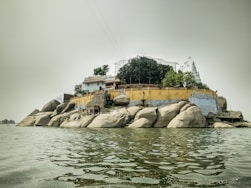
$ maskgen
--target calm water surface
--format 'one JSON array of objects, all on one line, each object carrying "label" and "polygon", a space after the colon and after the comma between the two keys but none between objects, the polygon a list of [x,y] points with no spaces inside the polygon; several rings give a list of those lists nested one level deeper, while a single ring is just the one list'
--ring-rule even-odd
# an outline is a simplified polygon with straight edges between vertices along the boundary
[{"label": "calm water surface", "polygon": [[146,129],[70,129],[39,127],[20,127],[0,125],[0,187],[91,187],[100,188],[109,187],[113,188],[158,187],[251,187],[251,129]]}]

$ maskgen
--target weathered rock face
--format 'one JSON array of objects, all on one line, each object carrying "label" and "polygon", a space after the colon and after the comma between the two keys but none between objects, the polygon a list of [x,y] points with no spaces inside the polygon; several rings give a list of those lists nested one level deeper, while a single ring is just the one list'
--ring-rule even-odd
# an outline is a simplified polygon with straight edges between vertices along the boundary
[{"label": "weathered rock face", "polygon": [[48,126],[59,127],[62,122],[72,114],[77,112],[75,111],[71,111],[69,112],[57,115],[52,118],[48,124]]},{"label": "weathered rock face", "polygon": [[17,126],[34,126],[36,120],[34,116],[27,116],[27,117],[23,119],[20,123],[17,124]]},{"label": "weathered rock face", "polygon": [[21,122],[17,123],[17,126],[34,126],[36,120],[34,116],[35,115],[40,112],[39,111],[39,110],[36,109],[32,111],[28,116],[24,118]]},{"label": "weathered rock face", "polygon": [[132,107],[128,107],[127,110],[129,114],[131,117],[131,118],[135,118],[135,116],[137,113],[138,112],[144,108],[140,106],[130,106]]},{"label": "weathered rock face", "polygon": [[79,127],[83,128],[87,127],[95,117],[94,115],[80,115],[79,113],[75,113],[71,115],[69,119],[64,120],[62,124],[61,123],[60,127],[75,128],[81,128]]},{"label": "weathered rock face", "polygon": [[134,119],[134,121],[135,121],[141,118],[145,118],[149,120],[152,126],[153,124],[157,119],[157,107],[147,107],[149,108],[145,108],[139,111],[136,115]]},{"label": "weathered rock face", "polygon": [[232,128],[235,127],[231,125],[226,123],[220,122],[215,122],[213,125],[214,128]]},{"label": "weathered rock face", "polygon": [[68,103],[64,109],[63,109],[61,113],[69,112],[70,111],[74,110],[75,106],[75,103]]},{"label": "weathered rock face", "polygon": [[152,122],[145,118],[141,118],[135,121],[131,124],[127,127],[129,128],[150,128],[152,126]]},{"label": "weathered rock face", "polygon": [[125,125],[126,117],[124,114],[120,113],[116,113],[112,112],[113,113],[101,114],[94,119],[88,126],[88,128],[114,128],[123,127]]},{"label": "weathered rock face", "polygon": [[192,106],[196,106],[195,105],[188,102],[187,103],[186,102],[184,106],[182,106],[182,109],[181,107],[180,112],[182,112],[186,110]]},{"label": "weathered rock face", "polygon": [[42,109],[41,112],[53,112],[60,103],[56,100],[54,100],[56,99],[52,100],[45,104]]},{"label": "weathered rock face", "polygon": [[68,104],[68,102],[64,102],[66,103],[59,104],[55,110],[56,114],[58,114],[62,112],[66,107]]},{"label": "weathered rock face", "polygon": [[[144,108],[140,106],[124,107],[126,106],[118,106],[114,108],[103,108],[98,110],[96,114],[89,115],[87,110],[84,111],[80,110],[75,110],[75,103],[67,103],[59,104],[57,100],[52,100],[44,106],[41,112],[39,110],[35,110],[20,122],[16,126],[32,126],[77,127],[104,128],[126,127],[128,125],[129,128],[141,128],[160,127],[177,128],[210,127],[220,128],[221,127],[251,127],[251,123],[243,121],[242,113],[238,111],[228,111],[222,112],[216,115],[214,114],[208,114],[206,118],[203,115],[200,110],[196,105],[186,101],[181,101],[177,103],[160,107],[148,107]],[[228,124],[224,123],[220,121],[232,121]],[[124,101],[124,105],[129,102]]]},{"label": "weathered rock face", "polygon": [[126,95],[120,95],[116,97],[113,99],[114,104],[118,106],[127,106],[130,102],[129,96],[128,98]]},{"label": "weathered rock face", "polygon": [[56,100],[51,100],[51,101],[44,105],[41,112],[38,111],[40,110],[35,110],[31,113],[19,123],[18,122],[17,126],[55,126],[57,127],[58,126],[67,118],[73,113],[77,112],[73,110],[76,104],[72,103],[65,103],[61,104]]},{"label": "weathered rock face", "polygon": [[44,126],[48,125],[49,121],[50,121],[50,117],[52,113],[53,112],[42,112],[38,113],[34,116],[36,121],[35,121],[34,125],[37,126]]},{"label": "weathered rock face", "polygon": [[227,111],[227,102],[226,98],[225,98],[221,96],[219,96],[218,98],[217,96],[217,101],[219,109],[220,112],[224,112]]},{"label": "weathered rock face", "polygon": [[83,116],[80,120],[81,122],[80,127],[82,128],[86,128],[93,120],[96,116],[92,115],[85,115],[87,116]]},{"label": "weathered rock face", "polygon": [[124,115],[125,117],[125,121],[123,126],[125,126],[125,124],[129,123],[132,119],[132,118],[129,113],[127,109],[128,108],[123,107],[123,108],[118,109],[111,112],[112,113],[119,113]]},{"label": "weathered rock face", "polygon": [[179,114],[169,123],[167,127],[170,128],[188,128],[199,127],[201,128],[206,126],[206,120],[205,118],[197,106],[193,106],[185,110]]},{"label": "weathered rock face", "polygon": [[181,102],[175,104],[167,105],[169,106],[160,107],[158,110],[158,118],[156,123],[155,123],[153,127],[159,128],[162,127],[166,127],[169,123],[179,112],[184,105],[186,105],[186,103],[185,101],[181,101]]}]

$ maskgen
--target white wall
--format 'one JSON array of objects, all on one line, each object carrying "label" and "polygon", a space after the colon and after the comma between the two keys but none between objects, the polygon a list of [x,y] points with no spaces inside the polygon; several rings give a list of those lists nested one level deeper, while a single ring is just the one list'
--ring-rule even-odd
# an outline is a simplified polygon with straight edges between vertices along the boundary
[{"label": "white wall", "polygon": [[104,84],[100,82],[96,83],[92,83],[86,84],[82,84],[82,90],[91,92],[96,91],[100,89],[100,85],[103,89],[105,88],[105,84]]}]

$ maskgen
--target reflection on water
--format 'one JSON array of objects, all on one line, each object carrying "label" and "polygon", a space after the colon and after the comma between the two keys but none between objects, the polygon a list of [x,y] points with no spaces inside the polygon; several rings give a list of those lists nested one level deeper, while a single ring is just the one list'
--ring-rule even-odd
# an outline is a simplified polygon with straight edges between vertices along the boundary
[{"label": "reflection on water", "polygon": [[[1,131],[0,136],[4,136],[4,140],[1,145],[1,151],[6,150],[6,154],[1,154],[0,185],[9,186],[25,187],[29,186],[36,187],[74,187],[139,187],[229,187],[248,187],[251,183],[250,173],[251,169],[250,149],[251,144],[250,140],[251,129],[155,129],[69,129],[47,128],[26,128],[12,127],[7,129],[5,128]],[[12,134],[6,131],[12,130]]]}]

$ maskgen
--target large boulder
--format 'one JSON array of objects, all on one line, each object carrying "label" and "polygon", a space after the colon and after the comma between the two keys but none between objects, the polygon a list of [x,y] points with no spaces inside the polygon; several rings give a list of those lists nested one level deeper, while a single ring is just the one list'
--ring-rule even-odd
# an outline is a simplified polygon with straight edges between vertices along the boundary
[{"label": "large boulder", "polygon": [[63,113],[71,111],[75,109],[75,103],[71,102],[69,103],[68,103],[64,109],[63,109],[61,113]]},{"label": "large boulder", "polygon": [[131,118],[135,118],[135,116],[137,113],[138,112],[144,108],[141,106],[130,106],[132,107],[128,107],[127,110],[129,114],[131,117]]},{"label": "large boulder", "polygon": [[191,107],[191,106],[195,106],[196,105],[191,103],[187,102],[189,103],[185,103],[181,108],[179,113],[184,111]]},{"label": "large boulder", "polygon": [[110,112],[112,113],[102,114],[98,115],[88,126],[88,128],[116,128],[125,126],[126,122],[126,117],[123,113],[115,112]]},{"label": "large boulder", "polygon": [[56,100],[52,100],[50,101],[44,105],[41,111],[42,112],[53,112],[60,103]]},{"label": "large boulder", "polygon": [[157,119],[157,107],[148,107],[146,108],[145,108],[139,111],[136,115],[134,119],[134,121],[135,121],[141,118],[145,118],[149,120],[152,126],[153,124]]},{"label": "large boulder", "polygon": [[81,124],[80,125],[81,128],[85,128],[88,127],[88,126],[93,120],[96,116],[94,115],[85,115],[87,116],[83,116],[80,120]]},{"label": "large boulder", "polygon": [[48,125],[49,121],[50,121],[50,117],[53,112],[41,112],[39,113],[38,113],[34,116],[36,121],[35,121],[34,125],[37,126],[44,126]]},{"label": "large boulder", "polygon": [[183,106],[187,104],[185,101],[182,101],[180,102],[166,106],[160,107],[158,110],[158,116],[157,121],[154,125],[153,127],[159,128],[162,127],[167,127],[167,126],[172,119],[178,114]]},{"label": "large boulder", "polygon": [[71,128],[78,128],[82,127],[83,128],[87,127],[92,121],[95,117],[94,115],[83,115],[76,113],[75,113],[71,115],[69,119],[65,119],[61,125],[60,126],[60,127]]},{"label": "large boulder", "polygon": [[66,106],[70,103],[67,102],[63,103],[57,106],[57,108],[55,110],[56,114],[60,114],[66,107]]},{"label": "large boulder", "polygon": [[16,124],[18,125],[16,126],[34,126],[36,120],[34,116],[35,115],[39,113],[39,110],[36,109],[34,110],[20,122]]},{"label": "large boulder", "polygon": [[231,125],[226,123],[220,122],[215,122],[213,125],[214,128],[232,128],[235,127]]},{"label": "large boulder", "polygon": [[17,124],[17,126],[34,126],[36,120],[34,116],[29,116],[25,117],[22,121]]},{"label": "large boulder", "polygon": [[78,111],[71,111],[69,112],[57,115],[53,117],[52,118],[48,124],[48,126],[59,127],[62,122],[66,119],[69,118],[70,115],[77,112]]},{"label": "large boulder", "polygon": [[206,120],[205,118],[198,107],[196,106],[191,106],[191,107],[185,110],[180,113],[168,124],[167,128],[193,128],[198,127],[203,128],[201,127],[206,127]]},{"label": "large boulder", "polygon": [[115,108],[112,112],[111,110],[111,113],[119,113],[124,115],[125,117],[124,125],[122,126],[124,126],[129,123],[132,119],[132,118],[128,110],[126,109],[128,108],[123,107],[122,108],[116,109]]},{"label": "large boulder", "polygon": [[127,127],[129,128],[150,128],[152,126],[152,122],[145,118],[141,118],[135,121],[131,124]]},{"label": "large boulder", "polygon": [[218,98],[217,96],[217,101],[219,109],[219,112],[223,112],[227,111],[227,102],[226,98],[225,98],[221,96],[219,96]]},{"label": "large boulder", "polygon": [[127,106],[130,102],[130,98],[125,95],[120,95],[116,97],[113,99],[114,104],[118,106]]}]

